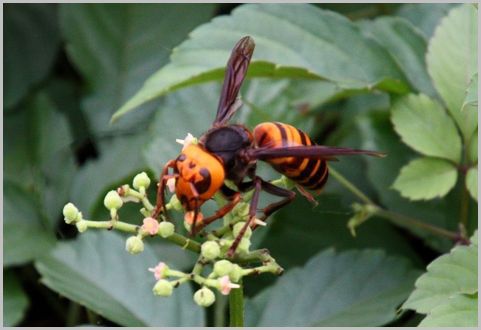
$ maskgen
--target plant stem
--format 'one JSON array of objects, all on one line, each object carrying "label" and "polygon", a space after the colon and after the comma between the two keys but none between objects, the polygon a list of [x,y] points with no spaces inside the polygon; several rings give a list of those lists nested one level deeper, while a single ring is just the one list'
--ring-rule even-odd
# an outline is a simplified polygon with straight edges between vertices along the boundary
[{"label": "plant stem", "polygon": [[[86,222],[89,228],[108,229],[113,228],[122,231],[136,234],[140,227],[135,225],[119,221],[112,222],[110,221],[102,221],[82,220]],[[176,233],[175,233],[168,237],[164,238],[181,247],[190,250],[197,253],[200,253],[200,244],[195,241]]]},{"label": "plant stem", "polygon": [[458,240],[460,236],[456,233],[433,225],[432,225],[410,217],[390,211],[380,208],[376,213],[377,216],[387,219],[399,224],[408,224],[431,232],[440,236],[443,236],[453,240]]},{"label": "plant stem", "polygon": [[216,294],[216,301],[214,309],[214,326],[217,327],[224,327],[225,325],[225,309],[227,301],[228,301],[226,296],[220,294]]},{"label": "plant stem", "polygon": [[229,295],[229,317],[230,315],[229,326],[232,327],[243,327],[244,323],[244,309],[243,288],[242,281],[239,281],[240,288],[232,289]]},{"label": "plant stem", "polygon": [[376,215],[391,221],[397,224],[408,224],[425,230],[437,235],[443,236],[456,241],[460,238],[458,234],[454,232],[432,225],[417,219],[393,212],[385,209],[381,207],[376,204],[367,196],[356,187],[348,180],[333,168],[329,166],[329,170],[333,177],[342,185],[364,202],[377,208]]},{"label": "plant stem", "polygon": [[377,206],[372,200],[356,187],[348,180],[333,168],[329,165],[329,171],[332,176],[342,185],[350,191],[360,199],[366,203],[372,205]]}]

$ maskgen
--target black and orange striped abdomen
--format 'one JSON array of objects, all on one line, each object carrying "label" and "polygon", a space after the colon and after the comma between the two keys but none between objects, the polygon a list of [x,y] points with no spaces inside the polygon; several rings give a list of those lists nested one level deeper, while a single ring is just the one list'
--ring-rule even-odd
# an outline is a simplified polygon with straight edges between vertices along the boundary
[{"label": "black and orange striped abdomen", "polygon": [[[318,190],[322,188],[326,182],[328,177],[327,160],[292,156],[293,157],[279,157],[266,160],[269,163],[279,172],[304,187],[311,190]],[[257,147],[272,148],[278,147],[301,146],[311,146],[312,142],[307,134],[293,126],[277,122],[266,122],[256,126],[254,130],[254,137]]]}]

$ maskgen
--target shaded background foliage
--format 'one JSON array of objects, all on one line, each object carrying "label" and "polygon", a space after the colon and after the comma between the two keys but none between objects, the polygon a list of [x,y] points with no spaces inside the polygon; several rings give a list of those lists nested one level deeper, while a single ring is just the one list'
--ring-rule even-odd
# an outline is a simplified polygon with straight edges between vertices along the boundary
[{"label": "shaded background foliage", "polygon": [[[217,16],[228,14],[238,5],[220,4],[74,4],[63,5],[7,4],[4,8],[4,318],[4,325],[75,325],[89,323],[104,325],[210,325],[218,322],[222,306],[205,311],[192,303],[192,288],[185,287],[168,299],[153,297],[146,268],[161,260],[181,269],[190,269],[195,256],[163,242],[151,242],[141,256],[130,256],[124,251],[123,234],[87,232],[79,238],[75,230],[64,224],[60,210],[67,201],[74,201],[86,218],[103,219],[109,216],[102,203],[104,194],[143,170],[156,177],[166,160],[176,155],[179,149],[174,140],[190,132],[197,136],[210,126],[220,91],[220,81],[186,87],[147,104],[110,125],[110,117],[142,87],[145,80],[168,62],[171,53],[195,28]],[[309,132],[317,143],[388,151],[389,157],[383,160],[354,157],[332,165],[379,205],[456,232],[462,182],[443,198],[414,202],[402,197],[392,186],[402,167],[417,156],[415,152],[403,143],[391,124],[389,110],[400,93],[415,92],[438,98],[426,68],[425,58],[428,42],[440,20],[454,6],[446,4],[325,4],[318,6],[338,13],[353,21],[357,28],[353,41],[365,40],[369,67],[363,69],[373,79],[384,74],[398,80],[379,82],[380,89],[370,92],[352,81],[345,92],[339,92],[338,86],[328,81],[258,78],[246,81],[242,92],[246,104],[235,119],[253,127],[257,122],[274,120],[287,122]],[[452,247],[452,241],[408,226],[398,226],[376,216],[357,228],[357,237],[351,237],[346,223],[353,214],[350,205],[357,199],[331,178],[319,199],[319,206],[315,208],[301,198],[277,213],[262,234],[256,234],[255,246],[267,247],[287,272],[280,280],[269,275],[246,279],[248,325],[288,324],[278,315],[283,315],[295,325],[417,325],[421,317],[413,311],[395,315],[395,309],[412,291],[414,281],[429,262]],[[360,55],[352,53],[350,59],[352,67],[338,68],[327,63],[313,69],[340,77],[358,77],[362,72],[351,73]],[[289,317],[283,311],[285,299],[299,293],[301,310]],[[197,35],[205,34],[205,42],[224,24],[221,18],[196,30]],[[467,228],[470,235],[476,228],[477,204],[470,201]],[[196,58],[203,66],[223,66],[225,61],[201,54]],[[135,223],[140,221],[134,209],[126,207],[121,216]],[[326,31],[326,38],[333,37],[332,43],[344,43],[342,32]],[[327,16],[347,29],[354,29],[340,16]],[[245,7],[236,16],[241,26],[251,7]],[[271,169],[261,165],[259,171],[269,178],[275,177]],[[313,283],[316,289],[299,290],[301,283]],[[319,313],[330,305],[333,309],[331,314]],[[370,274],[376,274],[377,281],[370,280]],[[301,309],[304,303],[314,309]]]}]

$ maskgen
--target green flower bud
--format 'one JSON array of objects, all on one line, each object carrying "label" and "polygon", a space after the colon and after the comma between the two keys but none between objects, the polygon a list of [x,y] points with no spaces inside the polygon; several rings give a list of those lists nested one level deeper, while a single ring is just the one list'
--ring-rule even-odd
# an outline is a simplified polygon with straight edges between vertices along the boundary
[{"label": "green flower bud", "polygon": [[152,290],[155,295],[166,297],[172,295],[173,289],[173,285],[168,281],[164,279],[159,279],[156,283]]},{"label": "green flower bud", "polygon": [[197,305],[204,307],[208,307],[212,305],[215,301],[215,295],[212,290],[206,287],[202,287],[202,288],[196,291],[193,297],[194,300]]},{"label": "green flower bud", "polygon": [[[219,240],[220,249],[222,254],[225,254],[233,243],[234,241],[233,237],[232,239],[223,238]],[[226,236],[227,238],[227,235]]]},{"label": "green flower bud", "polygon": [[235,264],[234,263],[231,272],[229,273],[229,277],[231,281],[237,283],[242,277],[242,270],[243,270],[239,265]]},{"label": "green flower bud", "polygon": [[81,233],[85,232],[88,228],[87,222],[83,220],[81,220],[76,223],[76,226],[79,232]]},{"label": "green flower bud", "polygon": [[146,189],[148,188],[151,182],[150,178],[148,176],[145,172],[143,172],[136,175],[133,180],[133,187],[136,189],[140,189],[140,187],[142,187]]},{"label": "green flower bud", "polygon": [[63,209],[63,213],[65,220],[65,221],[67,224],[71,224],[81,220],[81,215],[80,217],[78,216],[82,214],[78,210],[73,203],[69,203],[65,205]]},{"label": "green flower bud", "polygon": [[144,249],[144,245],[143,240],[136,236],[130,236],[126,241],[126,246],[125,244],[126,251],[132,254],[137,254],[141,253]]},{"label": "green flower bud", "polygon": [[251,243],[250,239],[243,237],[239,243],[237,250],[240,253],[248,253]]},{"label": "green flower bud", "polygon": [[[233,233],[234,237],[237,237],[241,230],[245,224],[245,222],[239,222],[235,224],[233,228]],[[251,237],[252,233],[252,229],[248,226],[244,234],[243,238],[247,238]]]},{"label": "green flower bud", "polygon": [[220,248],[219,246],[216,242],[212,241],[207,241],[202,244],[201,249],[201,255],[208,260],[213,260],[220,256]]},{"label": "green flower bud", "polygon": [[107,193],[104,199],[104,204],[107,209],[118,209],[123,206],[123,202],[121,198],[118,193],[114,190],[112,190]]},{"label": "green flower bud", "polygon": [[176,211],[182,211],[183,209],[182,205],[179,200],[176,194],[174,194],[171,198],[169,203],[172,209]]},{"label": "green flower bud", "polygon": [[233,265],[230,261],[226,260],[220,260],[216,262],[213,267],[213,272],[219,277],[221,277],[229,274],[233,269]]},{"label": "green flower bud", "polygon": [[162,221],[159,225],[159,231],[158,231],[161,237],[166,238],[172,235],[173,235],[175,228],[174,224],[173,224],[170,222],[166,221]]}]

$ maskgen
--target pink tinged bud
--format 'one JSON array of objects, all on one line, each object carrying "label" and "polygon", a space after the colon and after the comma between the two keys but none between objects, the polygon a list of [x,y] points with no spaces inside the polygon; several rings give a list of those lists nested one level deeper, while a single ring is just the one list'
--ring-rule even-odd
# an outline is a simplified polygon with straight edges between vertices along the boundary
[{"label": "pink tinged bud", "polygon": [[167,186],[170,192],[170,193],[174,193],[175,192],[175,188],[176,182],[175,178],[169,178],[166,183]]},{"label": "pink tinged bud", "polygon": [[151,235],[156,235],[158,232],[159,228],[159,224],[157,220],[151,217],[148,217],[143,220],[143,224],[141,228],[146,232],[147,232]]},{"label": "pink tinged bud", "polygon": [[167,265],[164,262],[160,262],[156,267],[152,268],[148,268],[149,271],[154,273],[154,276],[156,280],[160,280],[160,279],[165,277],[165,270],[167,269]]},{"label": "pink tinged bud", "polygon": [[241,285],[230,282],[229,276],[227,274],[219,279],[219,283],[220,287],[219,289],[220,291],[223,295],[227,295],[230,293],[231,289],[240,288],[240,286]]}]

